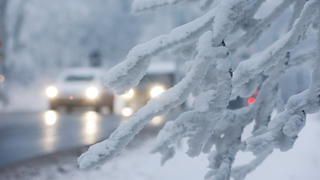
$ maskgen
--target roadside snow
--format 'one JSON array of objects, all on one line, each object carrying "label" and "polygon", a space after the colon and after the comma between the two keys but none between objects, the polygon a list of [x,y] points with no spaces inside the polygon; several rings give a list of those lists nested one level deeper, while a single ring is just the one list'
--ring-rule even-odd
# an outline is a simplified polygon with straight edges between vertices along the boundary
[{"label": "roadside snow", "polygon": [[47,100],[44,93],[45,85],[42,83],[35,83],[32,85],[27,86],[19,85],[13,85],[9,88],[7,93],[9,97],[9,101],[7,105],[5,106],[0,103],[0,113],[17,112],[37,112],[45,110],[47,107]]},{"label": "roadside snow", "polygon": [[45,110],[47,107],[47,103],[42,91],[37,90],[39,89],[28,88],[30,89],[19,89],[14,91],[16,92],[10,92],[10,101],[8,105],[1,108],[0,107],[0,112],[37,112]]},{"label": "roadside snow", "polygon": [[[302,130],[293,148],[287,152],[276,151],[271,155],[251,174],[249,174],[246,180],[272,180],[270,179],[279,180],[320,180],[320,175],[319,171],[320,167],[320,145],[319,141],[320,135],[320,113],[317,114],[309,115],[306,122],[306,126]],[[238,161],[241,163],[247,158],[243,157]]]},{"label": "roadside snow", "polygon": [[[53,180],[85,180],[89,179],[94,180],[158,180],[178,180],[176,179],[190,180],[201,179],[206,172],[207,161],[205,156],[191,159],[185,153],[186,149],[183,144],[177,152],[176,156],[170,160],[162,167],[160,165],[160,159],[159,155],[150,154],[149,152],[154,144],[153,139],[149,139],[136,148],[127,149],[118,157],[96,170],[84,171],[76,169],[76,153],[67,157],[61,156],[53,160],[47,157],[47,162],[38,163],[34,162],[27,165],[8,169],[5,175],[0,169],[0,179],[13,180],[23,180],[27,179],[38,180],[48,179]],[[275,152],[260,166],[253,173],[248,176],[246,180],[268,180],[272,179],[291,180],[300,180],[304,179],[313,180],[320,180],[320,175],[319,171],[320,167],[320,145],[319,141],[320,135],[320,114],[310,115],[306,122],[306,126],[302,131],[293,149],[285,153]],[[236,164],[242,164],[252,157],[244,152],[237,161]]]}]

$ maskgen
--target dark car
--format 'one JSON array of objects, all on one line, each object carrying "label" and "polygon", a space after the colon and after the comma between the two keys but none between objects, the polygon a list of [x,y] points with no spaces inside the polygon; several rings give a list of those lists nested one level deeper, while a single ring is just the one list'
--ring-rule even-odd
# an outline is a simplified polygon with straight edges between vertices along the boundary
[{"label": "dark car", "polygon": [[[149,69],[146,74],[140,82],[139,85],[129,90],[125,93],[121,95],[116,95],[114,103],[115,111],[116,113],[121,115],[125,117],[129,117],[136,111],[147,103],[151,98],[156,98],[160,95],[165,91],[175,85],[175,74],[176,70],[175,68],[175,64],[171,63],[154,63]],[[150,122],[155,124],[160,123],[161,119],[162,118],[158,117]]]}]

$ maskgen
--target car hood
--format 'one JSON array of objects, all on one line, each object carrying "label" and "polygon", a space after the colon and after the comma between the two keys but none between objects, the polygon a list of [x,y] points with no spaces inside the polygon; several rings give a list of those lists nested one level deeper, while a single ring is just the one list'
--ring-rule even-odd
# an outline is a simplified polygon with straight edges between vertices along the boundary
[{"label": "car hood", "polygon": [[60,95],[61,96],[81,96],[85,95],[85,92],[88,87],[98,87],[96,88],[100,89],[98,85],[91,83],[67,83],[69,84],[63,83],[59,83],[58,85],[57,83],[57,88]]}]

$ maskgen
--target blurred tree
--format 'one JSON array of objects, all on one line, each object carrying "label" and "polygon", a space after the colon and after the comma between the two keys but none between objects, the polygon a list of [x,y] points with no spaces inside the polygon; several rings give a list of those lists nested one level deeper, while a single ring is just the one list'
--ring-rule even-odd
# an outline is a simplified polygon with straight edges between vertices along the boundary
[{"label": "blurred tree", "polygon": [[89,56],[90,66],[93,67],[100,67],[101,65],[101,58],[102,58],[101,54],[99,50],[95,50],[93,51],[89,54]]},{"label": "blurred tree", "polygon": [[4,0],[0,1],[0,74],[3,74],[4,72],[5,67],[4,66],[5,55],[6,39],[7,35],[6,37],[5,22],[6,14],[7,0]]},{"label": "blurred tree", "polygon": [[0,2],[0,104],[6,104],[8,103],[8,99],[6,91],[5,93],[4,85],[6,78],[5,74],[6,69],[5,67],[6,49],[6,40],[7,36],[6,31],[6,16],[7,0],[3,0],[1,1]]},{"label": "blurred tree", "polygon": [[43,78],[57,73],[62,69],[68,67],[81,66],[85,66],[89,65],[88,55],[95,50],[99,49],[102,56],[101,60],[101,64],[109,68],[123,59],[127,51],[135,44],[168,31],[175,26],[180,25],[188,21],[194,17],[194,12],[186,5],[187,11],[180,7],[176,12],[169,8],[153,17],[148,14],[143,14],[138,17],[131,14],[130,9],[130,0],[125,0],[121,1],[115,0],[72,0],[68,1],[60,0],[10,0],[8,3],[8,26],[7,61],[6,65],[10,71],[10,78],[19,83],[30,84],[35,78],[39,77]]}]

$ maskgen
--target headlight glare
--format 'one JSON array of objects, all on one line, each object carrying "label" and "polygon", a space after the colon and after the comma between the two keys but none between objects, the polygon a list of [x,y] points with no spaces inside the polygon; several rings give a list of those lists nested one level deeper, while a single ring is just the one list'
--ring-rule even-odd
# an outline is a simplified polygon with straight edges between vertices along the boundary
[{"label": "headlight glare", "polygon": [[47,110],[44,114],[45,125],[46,124],[48,126],[54,126],[52,125],[56,124],[58,117],[58,115],[56,111],[50,110],[48,112]]},{"label": "headlight glare", "polygon": [[151,98],[154,98],[160,96],[165,90],[166,89],[162,86],[159,85],[155,86],[150,90],[150,94]]},{"label": "headlight glare", "polygon": [[150,125],[157,126],[158,126],[162,124],[163,122],[163,117],[161,116],[157,116],[153,118],[150,123],[152,124]]},{"label": "headlight glare", "polygon": [[125,99],[130,99],[134,97],[135,93],[136,92],[132,89],[129,90],[125,92],[125,93],[120,96]]},{"label": "headlight glare", "polygon": [[53,86],[48,86],[50,87],[47,87],[46,91],[46,95],[50,98],[55,98],[58,94],[58,89],[57,88]]},{"label": "headlight glare", "polygon": [[128,107],[124,107],[121,111],[121,113],[124,117],[128,117],[132,115],[133,113],[133,112],[132,108]]},{"label": "headlight glare", "polygon": [[90,87],[86,89],[86,95],[88,99],[96,99],[97,98],[99,94],[99,90],[95,87]]}]

